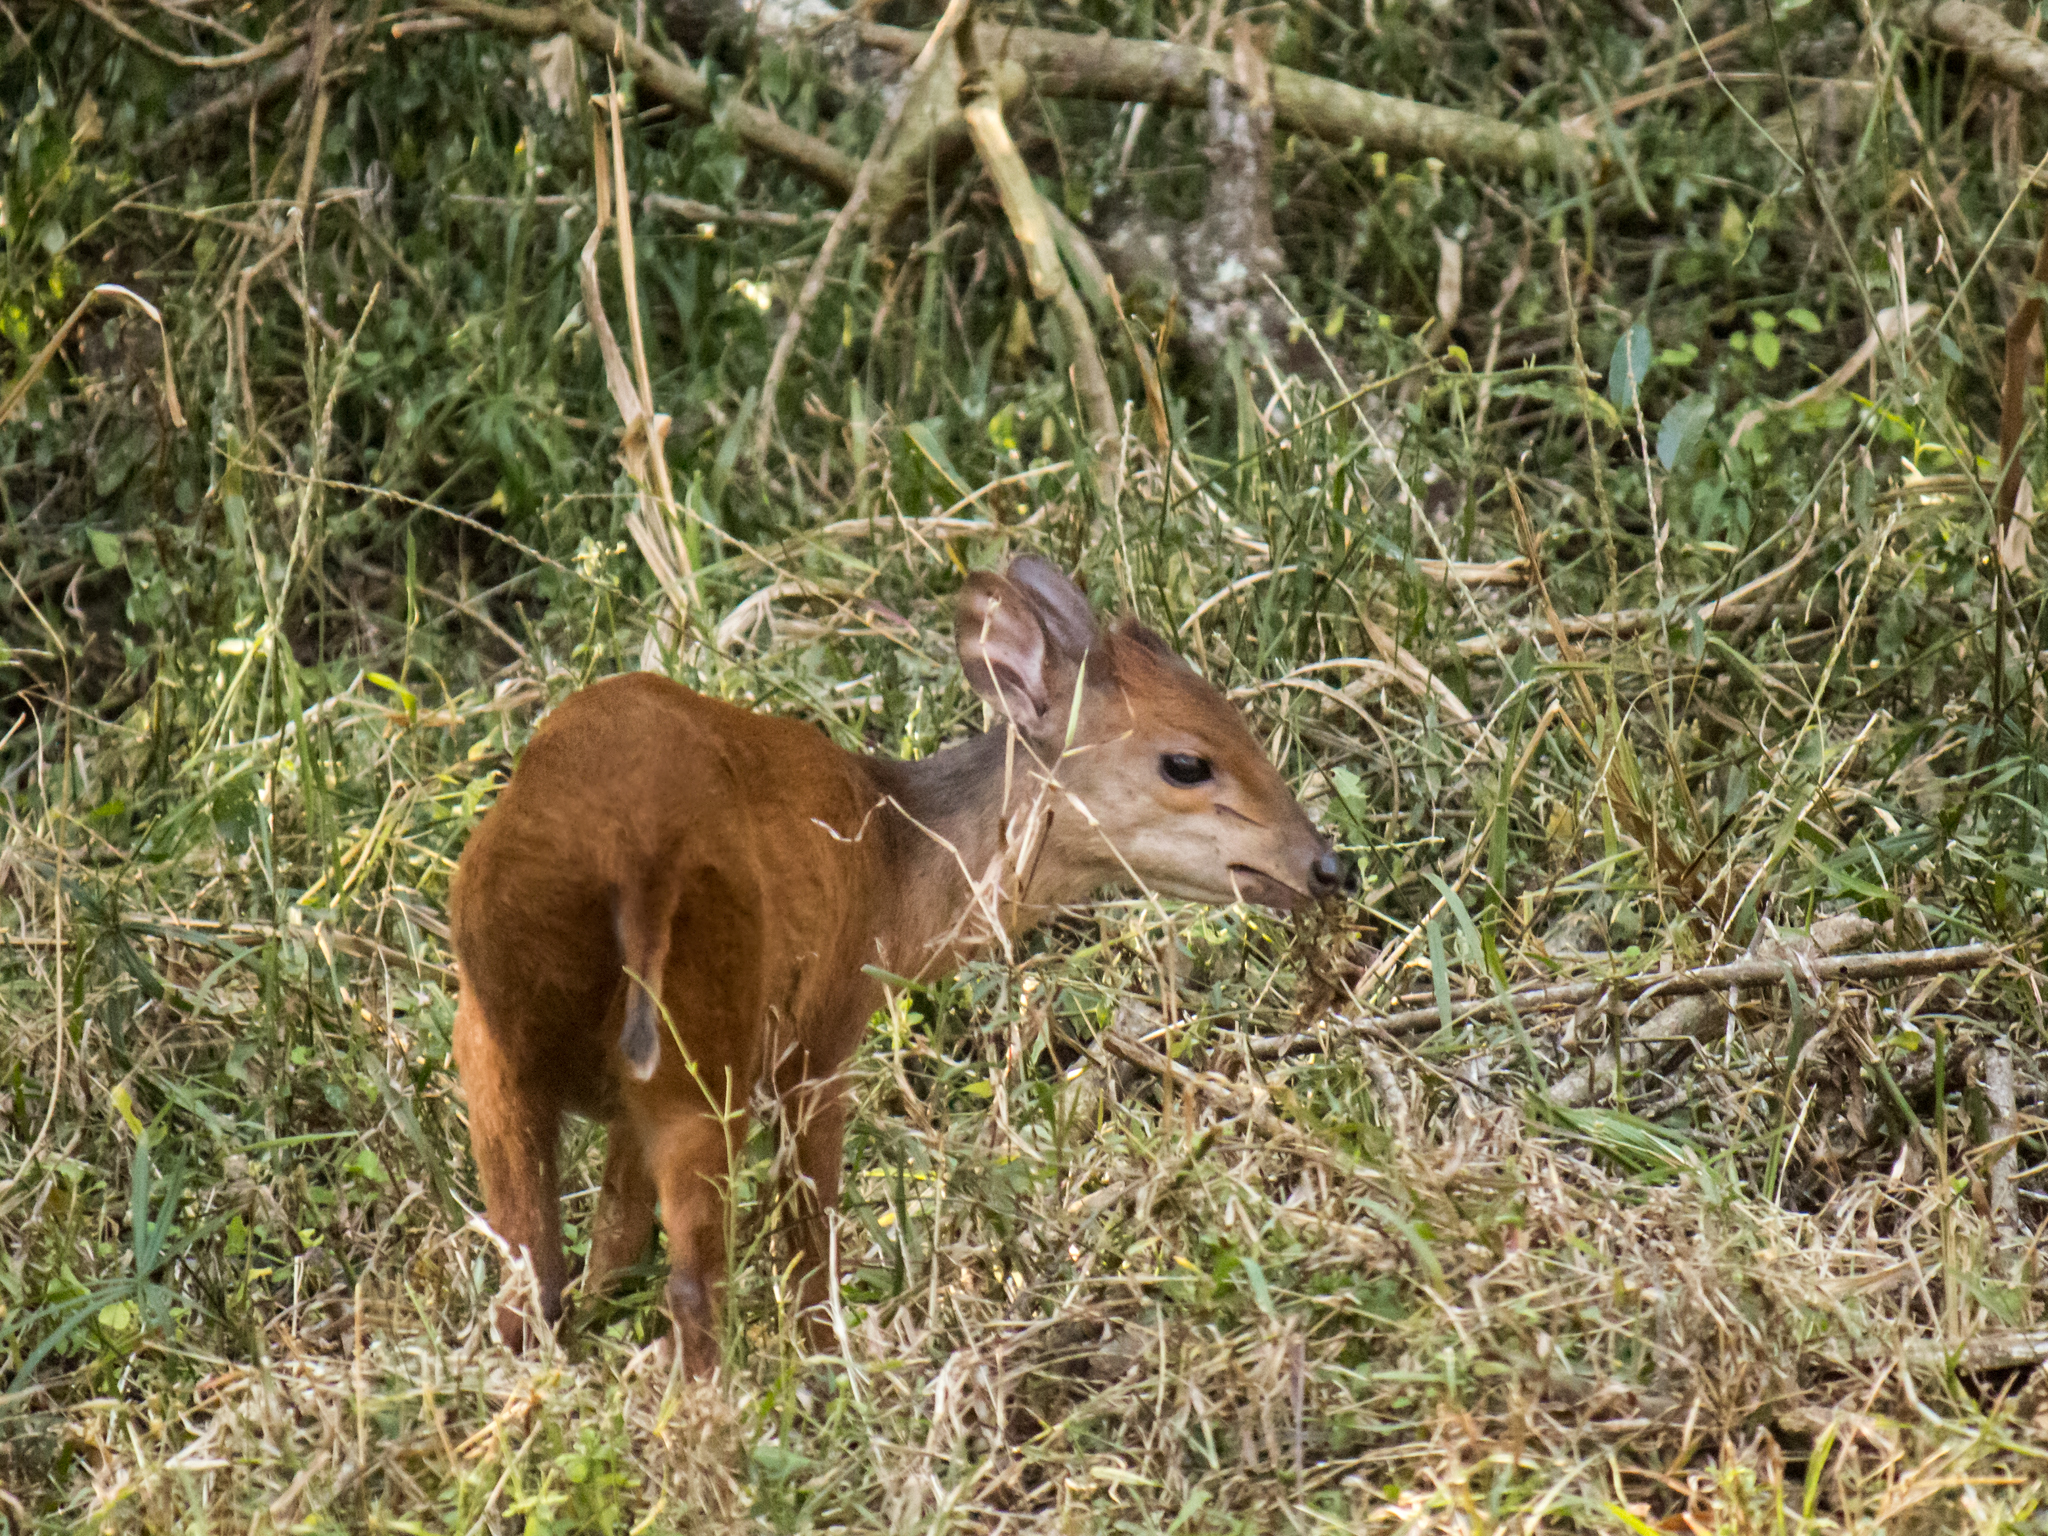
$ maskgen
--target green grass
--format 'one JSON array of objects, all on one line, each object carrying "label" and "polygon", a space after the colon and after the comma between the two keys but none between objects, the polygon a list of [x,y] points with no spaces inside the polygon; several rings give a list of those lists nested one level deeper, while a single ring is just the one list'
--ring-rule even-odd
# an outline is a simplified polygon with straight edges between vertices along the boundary
[{"label": "green grass", "polygon": [[[2036,1531],[2048,1488],[2035,1375],[2042,1152],[2038,944],[2048,858],[2040,584],[1995,564],[1988,500],[2001,338],[2041,229],[2023,187],[2039,124],[1955,59],[1817,0],[1786,12],[1687,11],[1663,42],[1608,6],[1291,8],[1275,57],[1373,87],[1541,124],[1701,72],[1683,42],[1754,24],[1713,58],[1728,80],[1628,110],[1596,179],[1493,184],[1289,138],[1276,147],[1287,294],[1351,378],[1384,384],[1356,401],[1243,364],[1166,366],[1172,466],[1150,435],[1129,347],[1102,332],[1113,384],[1134,408],[1126,496],[1095,505],[1064,373],[1014,322],[1028,291],[992,198],[971,197],[912,248],[855,241],[805,333],[765,470],[746,463],[750,397],[823,227],[637,225],[649,357],[703,602],[695,645],[652,659],[692,686],[816,723],[844,746],[925,754],[981,721],[951,659],[948,607],[963,572],[1029,546],[1074,565],[1105,607],[1134,609],[1239,698],[1306,801],[1363,863],[1365,898],[1315,923],[1120,898],[894,1003],[863,1046],[841,1222],[841,1348],[813,1358],[796,1343],[760,1126],[743,1165],[725,1379],[697,1388],[670,1377],[653,1268],[550,1348],[513,1358],[487,1335],[497,1281],[447,1045],[455,987],[442,922],[452,862],[547,704],[644,658],[662,596],[625,527],[632,499],[574,265],[590,222],[589,125],[547,112],[515,47],[480,33],[351,37],[314,168],[327,200],[302,247],[279,236],[307,155],[298,90],[216,121],[194,111],[248,76],[181,72],[74,8],[30,6],[1,73],[0,322],[17,376],[92,283],[119,280],[162,304],[186,425],[171,422],[154,326],[99,306],[0,432],[0,805],[0,1509],[26,1530]],[[1616,1048],[1617,1019],[1592,1006],[1254,1054],[1255,1038],[1562,977],[1702,964],[1852,910],[1890,925],[1869,946],[2009,945],[1998,968],[1945,980],[1767,990],[1585,1104],[1559,1088]],[[1018,139],[1070,212],[1200,209],[1200,119],[1156,112],[1118,189],[1116,106],[1027,105]],[[810,213],[819,196],[714,127],[656,118],[628,129],[634,189]],[[769,52],[723,82],[860,152],[873,112],[833,113],[814,62]],[[1506,561],[1535,547],[1559,615],[1647,610],[1558,646],[1530,588],[1446,585],[1423,561]],[[1987,1079],[2001,1050],[2018,1071],[2017,1230],[1994,1220]],[[1902,297],[1936,311],[1838,393],[1736,425],[1831,373]],[[1465,239],[1464,317],[1446,349],[1433,338],[1439,231]],[[1766,609],[1716,628],[1698,610],[1805,551]],[[1115,1027],[1165,1028],[1175,1079],[1128,1067],[1099,1043]],[[1173,34],[1193,13],[1098,3],[1079,13],[1126,35]],[[601,1148],[575,1130],[567,1217],[581,1243]],[[971,535],[925,524],[971,489],[1037,469],[978,502]],[[771,581],[786,584],[719,650],[710,632]]]}]

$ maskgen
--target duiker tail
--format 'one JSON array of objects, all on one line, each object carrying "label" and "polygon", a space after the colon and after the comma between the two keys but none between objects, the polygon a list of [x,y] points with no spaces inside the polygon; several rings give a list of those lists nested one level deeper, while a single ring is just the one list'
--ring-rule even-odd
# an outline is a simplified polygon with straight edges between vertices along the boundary
[{"label": "duiker tail", "polygon": [[615,927],[623,967],[628,976],[628,993],[619,1044],[628,1070],[637,1081],[646,1081],[653,1076],[659,1059],[663,1019],[660,991],[675,914],[676,894],[666,881],[641,879],[626,882],[615,890]]}]

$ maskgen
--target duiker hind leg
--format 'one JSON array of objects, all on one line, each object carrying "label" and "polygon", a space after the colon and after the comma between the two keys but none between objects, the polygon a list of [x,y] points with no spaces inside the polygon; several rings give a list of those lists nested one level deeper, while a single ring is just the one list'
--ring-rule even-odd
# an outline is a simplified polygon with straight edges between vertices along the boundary
[{"label": "duiker hind leg", "polygon": [[686,1375],[707,1376],[720,1362],[718,1320],[727,1274],[731,1171],[743,1150],[748,1118],[744,1091],[728,1095],[726,1104],[714,1108],[701,1094],[671,1094],[648,1106],[641,1128],[668,1242],[670,1274],[667,1290],[677,1352]]},{"label": "duiker hind leg", "polygon": [[[468,1103],[471,1134],[491,1228],[514,1251],[529,1256],[536,1282],[539,1316],[550,1325],[559,1318],[566,1273],[560,1222],[558,1158],[561,1110],[554,1096],[519,1073],[506,1057],[473,992],[465,989],[459,1000],[454,1029],[454,1051]],[[530,1313],[510,1301],[497,1309],[499,1334],[511,1348],[520,1349],[528,1342]]]},{"label": "duiker hind leg", "polygon": [[785,1164],[780,1185],[785,1220],[790,1224],[807,1341],[813,1350],[829,1349],[835,1340],[827,1308],[830,1280],[829,1222],[838,1209],[844,1161],[843,1138],[849,1111],[848,1088],[842,1073],[821,1079],[808,1077],[796,1065],[776,1075],[785,1142],[792,1143],[793,1166]]},{"label": "duiker hind leg", "polygon": [[631,1116],[622,1113],[609,1124],[606,1161],[594,1220],[582,1294],[592,1298],[606,1291],[617,1271],[629,1267],[645,1256],[654,1226],[658,1190],[648,1162],[647,1149]]}]

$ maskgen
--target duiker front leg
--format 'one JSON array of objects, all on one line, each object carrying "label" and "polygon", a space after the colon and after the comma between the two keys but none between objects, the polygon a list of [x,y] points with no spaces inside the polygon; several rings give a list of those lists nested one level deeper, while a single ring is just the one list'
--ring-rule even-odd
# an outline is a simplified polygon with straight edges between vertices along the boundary
[{"label": "duiker front leg", "polygon": [[[460,996],[453,1034],[454,1053],[467,1099],[471,1139],[483,1187],[488,1224],[514,1251],[528,1254],[536,1278],[540,1316],[550,1325],[560,1318],[566,1270],[561,1237],[558,1163],[560,1108],[552,1095],[526,1080],[506,1057],[473,992],[465,988]],[[529,1341],[529,1314],[508,1303],[497,1308],[498,1332],[510,1348],[523,1349]]]}]

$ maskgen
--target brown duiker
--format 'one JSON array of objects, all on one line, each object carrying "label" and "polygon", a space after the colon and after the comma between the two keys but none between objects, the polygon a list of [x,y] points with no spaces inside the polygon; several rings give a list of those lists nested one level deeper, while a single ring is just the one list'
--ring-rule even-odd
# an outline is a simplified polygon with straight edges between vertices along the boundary
[{"label": "brown duiker", "polygon": [[[970,578],[957,604],[957,650],[969,682],[999,717],[997,728],[917,762],[844,752],[812,726],[738,709],[646,672],[619,676],[577,692],[547,718],[461,858],[452,895],[452,931],[462,979],[454,1042],[491,1228],[532,1263],[542,1318],[558,1318],[566,1272],[559,1213],[558,1141],[565,1110],[604,1120],[610,1139],[584,1284],[587,1295],[645,1253],[658,1208],[669,1246],[668,1302],[684,1369],[702,1375],[719,1363],[717,1314],[725,1278],[728,1185],[757,1083],[772,1088],[795,1144],[788,1180],[807,1328],[824,1341],[828,1215],[838,1202],[848,1098],[844,1069],[883,992],[870,970],[929,980],[1106,885],[1289,909],[1339,890],[1345,872],[1229,703],[1149,631],[1129,621],[1102,626],[1079,588],[1052,565],[1028,554]],[[507,1302],[497,1324],[515,1348],[525,1341],[529,1315]]]}]

